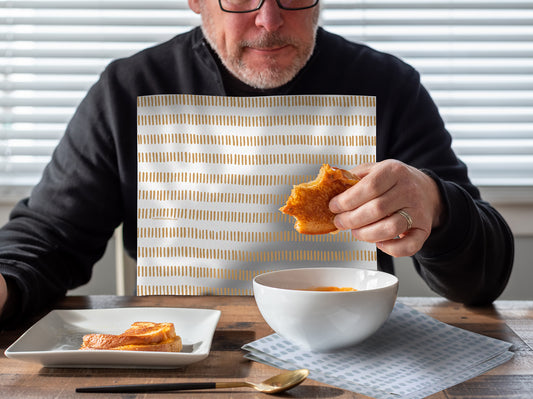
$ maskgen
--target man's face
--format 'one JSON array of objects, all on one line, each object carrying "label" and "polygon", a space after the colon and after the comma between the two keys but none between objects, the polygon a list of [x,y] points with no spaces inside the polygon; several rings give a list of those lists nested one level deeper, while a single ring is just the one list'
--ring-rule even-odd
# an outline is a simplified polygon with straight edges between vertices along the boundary
[{"label": "man's face", "polygon": [[220,8],[217,0],[189,0],[189,4],[192,10],[201,14],[203,32],[210,44],[217,53],[228,70],[239,79],[252,87],[261,88],[273,88],[278,87],[290,81],[304,66],[313,52],[319,13],[319,6],[309,9],[293,11],[280,9],[275,0],[266,0],[260,10],[248,13],[240,14],[223,12]]}]

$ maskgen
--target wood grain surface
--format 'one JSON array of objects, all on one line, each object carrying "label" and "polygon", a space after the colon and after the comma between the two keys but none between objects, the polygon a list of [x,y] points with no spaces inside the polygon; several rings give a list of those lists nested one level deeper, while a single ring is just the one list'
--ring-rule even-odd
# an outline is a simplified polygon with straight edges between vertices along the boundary
[{"label": "wood grain surface", "polygon": [[[116,369],[46,368],[37,364],[6,358],[4,352],[17,338],[40,317],[37,317],[18,329],[0,331],[0,398],[95,398],[97,394],[75,393],[75,387],[100,385],[206,381],[212,382],[245,380],[260,381],[278,372],[275,368],[244,359],[241,345],[272,333],[260,315],[252,297],[203,296],[199,297],[157,296],[138,297],[116,296],[70,296],[55,305],[54,309],[98,309],[122,307],[173,307],[219,309],[222,313],[214,337],[210,355],[200,362],[179,369]],[[470,308],[438,298],[398,298],[404,303],[434,318],[454,326],[512,343],[515,356],[508,362],[480,376],[433,395],[430,399],[533,399],[533,301],[499,301],[490,307]],[[347,391],[308,379],[301,385],[277,397],[296,398],[367,398],[367,396]],[[246,388],[234,388],[225,390],[187,392],[179,394],[187,398],[264,398],[268,396]],[[167,398],[178,393],[148,394],[102,394],[102,398]]]}]

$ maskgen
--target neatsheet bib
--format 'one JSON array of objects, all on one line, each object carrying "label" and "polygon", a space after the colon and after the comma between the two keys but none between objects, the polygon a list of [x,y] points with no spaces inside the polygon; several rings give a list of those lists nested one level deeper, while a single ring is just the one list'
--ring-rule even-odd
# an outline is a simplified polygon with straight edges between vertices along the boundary
[{"label": "neatsheet bib", "polygon": [[293,185],[314,179],[323,163],[348,169],[358,164],[375,161],[376,125],[375,97],[361,96],[218,97],[185,95],[159,95],[138,97],[138,210],[137,291],[139,295],[252,295],[252,279],[260,273],[285,268],[320,266],[349,267],[376,269],[376,245],[356,241],[349,232],[312,236],[299,234],[294,229],[294,219],[278,211],[290,194]]}]

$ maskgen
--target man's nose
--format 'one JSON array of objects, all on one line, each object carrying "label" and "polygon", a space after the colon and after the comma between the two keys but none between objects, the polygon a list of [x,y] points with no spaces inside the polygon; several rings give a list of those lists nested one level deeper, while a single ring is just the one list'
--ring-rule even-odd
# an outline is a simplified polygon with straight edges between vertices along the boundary
[{"label": "man's nose", "polygon": [[283,10],[278,7],[276,0],[265,0],[261,8],[257,11],[256,20],[256,26],[261,27],[270,32],[278,30],[283,24],[283,18],[282,14]]}]

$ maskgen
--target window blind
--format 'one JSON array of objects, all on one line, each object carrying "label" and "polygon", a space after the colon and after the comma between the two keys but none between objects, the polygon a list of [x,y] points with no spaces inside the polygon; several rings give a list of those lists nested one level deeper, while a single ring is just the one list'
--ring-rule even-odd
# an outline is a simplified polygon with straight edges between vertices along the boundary
[{"label": "window blind", "polygon": [[[423,82],[437,103],[452,135],[454,149],[467,164],[474,182],[482,186],[533,186],[533,0],[502,1],[488,0],[427,0],[322,0],[321,26],[347,38],[399,56],[421,72]],[[112,0],[100,1],[78,0],[0,0],[0,187],[30,187],[36,183],[76,106],[110,60],[132,54],[153,44],[164,41],[200,23],[199,17],[190,11],[185,0]]]}]

